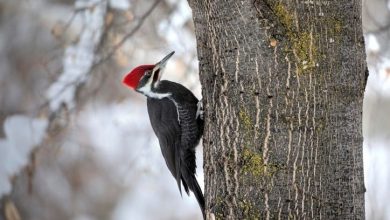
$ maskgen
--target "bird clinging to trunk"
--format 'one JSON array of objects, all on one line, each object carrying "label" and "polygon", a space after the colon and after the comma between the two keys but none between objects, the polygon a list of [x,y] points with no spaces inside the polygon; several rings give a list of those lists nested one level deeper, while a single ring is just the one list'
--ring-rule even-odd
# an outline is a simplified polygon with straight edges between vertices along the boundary
[{"label": "bird clinging to trunk", "polygon": [[200,187],[195,177],[196,171],[196,167],[195,148],[199,142],[203,132],[203,112],[201,103],[190,90],[180,84],[166,80],[160,80],[167,62],[175,52],[171,52],[159,62],[153,65],[142,65],[135,68],[123,78],[123,83],[132,89],[146,96],[147,98],[147,108],[151,124],[156,135],[159,141],[160,147],[167,166],[176,181],[181,195],[181,184],[188,195],[190,190],[194,193],[205,219],[205,201]]}]

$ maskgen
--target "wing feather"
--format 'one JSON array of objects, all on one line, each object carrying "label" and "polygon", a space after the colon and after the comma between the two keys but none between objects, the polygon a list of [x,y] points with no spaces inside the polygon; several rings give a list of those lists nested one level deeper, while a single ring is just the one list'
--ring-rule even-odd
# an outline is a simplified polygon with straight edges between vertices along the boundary
[{"label": "wing feather", "polygon": [[181,127],[178,120],[177,110],[175,105],[172,101],[167,98],[157,99],[147,98],[147,105],[150,121],[157,137],[159,141],[160,147],[164,158],[168,168],[176,180],[180,192],[181,194],[181,162],[180,157],[181,135]]}]

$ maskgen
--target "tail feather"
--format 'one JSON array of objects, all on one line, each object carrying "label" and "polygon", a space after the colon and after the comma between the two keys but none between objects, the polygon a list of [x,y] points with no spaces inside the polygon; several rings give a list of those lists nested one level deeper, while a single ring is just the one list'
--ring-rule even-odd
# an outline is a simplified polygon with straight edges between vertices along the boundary
[{"label": "tail feather", "polygon": [[184,166],[182,172],[183,181],[183,185],[187,185],[190,190],[192,191],[196,198],[203,215],[203,219],[205,219],[205,202],[203,194],[201,189],[198,183],[194,174],[194,173],[189,172],[189,170],[188,168]]},{"label": "tail feather", "polygon": [[186,182],[185,183],[183,176],[182,178],[182,183],[184,187],[185,191],[189,197],[189,188]]},{"label": "tail feather", "polygon": [[203,218],[204,219],[206,219],[205,212],[205,202],[203,194],[199,185],[196,179],[195,178],[196,177],[192,177],[194,178],[194,183],[195,187],[194,186],[193,192],[197,200],[202,212]]},{"label": "tail feather", "polygon": [[[177,143],[175,146],[175,159],[174,163],[175,165],[175,169],[176,173],[174,174],[173,174],[176,179],[177,184],[179,189],[180,194],[182,197],[181,182],[181,168],[180,151],[180,145]],[[185,190],[188,191],[188,189]]]}]

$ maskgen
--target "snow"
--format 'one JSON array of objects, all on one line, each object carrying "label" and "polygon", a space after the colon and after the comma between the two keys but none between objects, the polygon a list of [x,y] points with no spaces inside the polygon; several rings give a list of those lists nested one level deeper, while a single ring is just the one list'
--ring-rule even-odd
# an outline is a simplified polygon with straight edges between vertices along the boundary
[{"label": "snow", "polygon": [[128,10],[130,6],[130,4],[129,0],[109,0],[109,4],[110,8],[120,10]]},{"label": "snow", "polygon": [[63,104],[67,105],[70,109],[74,107],[75,103],[74,104],[75,95],[79,85],[86,82],[95,58],[95,51],[100,42],[104,25],[104,19],[107,8],[107,2],[99,0],[78,0],[75,4],[75,9],[84,9],[81,14],[83,23],[83,28],[78,41],[75,45],[71,45],[66,48],[63,61],[63,71],[59,78],[49,88],[46,95],[52,112],[56,112],[61,106]]},{"label": "snow", "polygon": [[368,34],[365,39],[366,43],[366,51],[377,53],[375,52],[379,52],[380,48],[379,42],[378,41],[374,34]]},{"label": "snow", "polygon": [[43,140],[47,126],[47,120],[43,119],[34,119],[21,115],[15,115],[7,118],[4,123],[5,138],[0,140],[0,198],[6,194],[10,193],[12,187],[10,181],[13,175],[17,174],[22,168],[28,164],[30,154],[34,148],[38,146]]}]

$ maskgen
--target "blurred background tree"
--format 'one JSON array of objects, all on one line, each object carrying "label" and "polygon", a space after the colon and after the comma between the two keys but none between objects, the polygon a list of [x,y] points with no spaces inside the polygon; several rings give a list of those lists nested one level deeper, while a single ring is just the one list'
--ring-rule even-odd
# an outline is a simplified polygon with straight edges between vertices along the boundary
[{"label": "blurred background tree", "polygon": [[[165,78],[182,83],[191,89],[200,97],[200,86],[198,80],[198,67],[192,15],[187,2],[182,0],[94,0],[0,0],[0,205],[0,219],[112,219],[202,219],[196,201],[191,197],[180,197],[174,182],[164,164],[158,144],[149,124],[144,97],[128,91],[120,82],[123,75],[139,63],[153,63],[172,50],[177,52],[168,66]],[[388,162],[390,157],[390,124],[388,114],[390,110],[389,83],[389,4],[387,0],[366,0],[363,4],[363,28],[365,32],[368,64],[370,71],[365,97],[364,116],[364,153],[366,192],[366,214],[369,219],[390,219],[390,209],[386,200],[390,195],[390,167]],[[199,165],[198,176],[202,183],[203,173]],[[55,95],[54,91],[66,91],[66,95]],[[202,164],[202,151],[198,151],[198,158]]]},{"label": "blurred background tree", "polygon": [[118,0],[34,1],[1,1],[0,6],[0,61],[3,68],[0,72],[0,111],[1,161],[0,171],[1,219],[14,219],[16,215],[24,219],[196,219],[201,217],[195,199],[186,197],[181,198],[176,185],[165,166],[158,144],[149,124],[144,97],[131,92],[120,84],[123,75],[133,67],[142,63],[154,63],[168,52],[175,50],[177,55],[170,61],[165,77],[184,84],[200,95],[200,87],[197,78],[196,49],[191,14],[187,3],[182,1],[136,1]]}]

